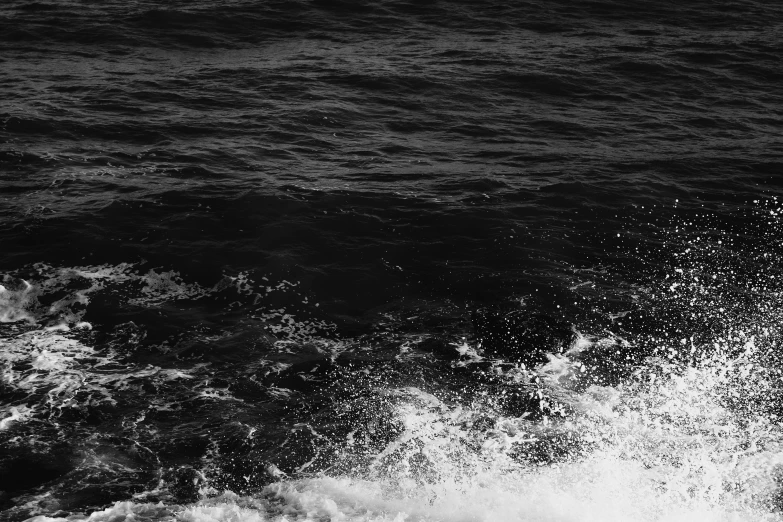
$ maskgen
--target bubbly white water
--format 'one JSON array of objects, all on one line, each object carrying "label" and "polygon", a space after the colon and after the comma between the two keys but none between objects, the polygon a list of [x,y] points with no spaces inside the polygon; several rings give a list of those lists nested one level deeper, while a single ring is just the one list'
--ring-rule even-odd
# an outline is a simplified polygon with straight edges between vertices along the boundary
[{"label": "bubbly white water", "polygon": [[[120,361],[112,351],[101,352],[77,339],[79,332],[92,329],[92,325],[82,319],[92,294],[110,288],[115,292],[124,285],[137,285],[127,302],[149,306],[161,302],[185,298],[198,298],[208,292],[197,285],[183,283],[176,273],[148,271],[140,274],[129,264],[58,268],[38,263],[34,268],[39,279],[34,284],[23,279],[5,277],[0,288],[0,322],[25,321],[31,329],[17,328],[0,340],[0,384],[26,398],[21,402],[0,406],[0,431],[36,416],[55,418],[69,408],[115,403],[114,393],[133,389],[140,379],[155,379],[163,381],[191,378],[185,373],[153,367],[139,368]],[[39,298],[56,292],[63,296],[48,305],[42,305]]]},{"label": "bubbly white water", "polygon": [[[274,482],[252,496],[242,496],[204,486],[199,502],[183,505],[146,502],[144,493],[95,513],[60,518],[37,516],[31,522],[79,521],[108,522],[176,521],[201,522],[307,521],[576,522],[783,521],[783,432],[777,412],[781,377],[773,356],[778,349],[779,299],[776,283],[758,281],[759,303],[744,311],[726,300],[737,285],[731,267],[699,265],[689,246],[683,253],[684,260],[665,285],[667,305],[695,318],[721,318],[724,328],[707,339],[695,335],[657,339],[649,357],[637,362],[630,374],[609,386],[585,373],[585,353],[606,351],[604,361],[626,342],[615,336],[602,338],[580,335],[564,355],[551,354],[547,363],[533,369],[499,364],[492,370],[503,384],[544,398],[553,414],[540,420],[504,415],[489,392],[454,404],[416,388],[378,388],[375,393],[388,399],[401,432],[359,469],[335,465],[332,472],[291,477],[276,473]],[[13,382],[20,387],[49,372],[53,382],[67,382],[74,354],[87,358],[89,348],[54,331],[20,334],[21,342],[5,352],[4,358],[24,357],[30,369]],[[2,293],[3,313],[13,321],[35,312],[30,288],[16,283],[14,293]],[[201,295],[174,277],[147,274],[144,280],[151,296]],[[29,417],[31,410],[16,406],[5,413],[0,429]],[[481,362],[480,350],[465,343],[458,347],[465,365]],[[345,440],[344,460],[369,449],[351,435]],[[707,245],[705,251],[714,263],[719,246]],[[134,278],[123,268],[114,277]],[[111,389],[114,384],[106,381],[95,389]],[[93,279],[100,281],[101,271],[92,270]],[[761,274],[772,274],[774,267],[766,267]],[[724,310],[734,306],[731,317]]]},{"label": "bubbly white water", "polygon": [[[492,410],[478,399],[472,407],[450,406],[415,388],[381,390],[397,400],[396,414],[405,430],[376,456],[369,472],[280,480],[253,497],[241,497],[228,492],[205,491],[204,499],[189,506],[120,502],[103,511],[67,519],[116,522],[163,520],[211,522],[278,521],[545,521],[616,522],[639,521],[761,521],[781,519],[777,512],[783,467],[783,439],[778,425],[746,409],[740,414],[726,407],[726,393],[754,395],[769,370],[753,366],[754,342],[745,339],[741,355],[731,358],[719,349],[708,359],[682,365],[659,359],[649,359],[630,381],[614,387],[593,386],[578,394],[560,382],[573,382],[568,373],[579,371],[578,353],[591,342],[582,337],[569,355],[555,359],[538,369],[548,391],[562,399],[570,396],[575,413],[563,419],[533,423],[522,418],[496,418],[492,429],[478,430],[471,427],[476,419]],[[523,456],[525,446],[556,437],[561,445],[569,438],[581,449],[566,458],[537,464]],[[66,519],[36,517],[33,522],[61,521]],[[511,370],[507,378],[521,380],[519,373]]]},{"label": "bubbly white water", "polygon": [[[184,283],[177,272],[148,270],[142,273],[134,264],[124,263],[117,265],[99,265],[61,268],[37,262],[32,269],[36,276],[35,283],[19,278],[5,276],[0,285],[0,322],[12,322],[24,320],[32,324],[44,322],[67,327],[80,323],[92,294],[110,288],[114,291],[124,291],[128,304],[150,306],[178,299],[199,299],[211,291],[193,283]],[[60,292],[65,295],[45,307],[39,301],[39,297]]]}]

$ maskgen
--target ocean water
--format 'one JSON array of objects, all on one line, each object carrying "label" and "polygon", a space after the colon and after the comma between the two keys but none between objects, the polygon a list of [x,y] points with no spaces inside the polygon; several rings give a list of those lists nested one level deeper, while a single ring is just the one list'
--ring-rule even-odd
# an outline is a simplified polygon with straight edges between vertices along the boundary
[{"label": "ocean water", "polygon": [[480,521],[783,521],[783,261],[783,4],[761,1],[627,2],[623,0],[475,1],[334,0],[54,1],[7,0],[0,5],[0,520],[41,522]]}]

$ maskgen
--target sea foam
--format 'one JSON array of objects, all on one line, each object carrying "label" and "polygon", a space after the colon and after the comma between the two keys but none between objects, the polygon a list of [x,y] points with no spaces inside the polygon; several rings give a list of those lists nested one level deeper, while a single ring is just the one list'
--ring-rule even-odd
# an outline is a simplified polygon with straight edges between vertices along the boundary
[{"label": "sea foam", "polygon": [[[414,387],[378,391],[394,399],[394,413],[403,428],[398,436],[372,457],[370,465],[354,473],[322,474],[278,480],[252,496],[205,490],[203,499],[188,506],[123,502],[88,516],[73,516],[66,520],[120,522],[151,520],[218,522],[321,520],[477,522],[481,521],[584,522],[766,521],[779,520],[780,474],[783,467],[783,438],[776,423],[746,410],[738,414],[726,405],[726,393],[743,393],[732,379],[746,371],[750,353],[732,357],[720,350],[708,359],[682,364],[651,357],[629,381],[614,387],[593,386],[578,395],[560,387],[564,373],[579,370],[581,363],[566,356],[557,361],[557,378],[547,378],[545,387],[560,398],[573,397],[574,414],[537,422],[498,415],[490,399],[478,399],[469,405],[452,405]],[[574,452],[548,461],[540,456],[541,441],[572,441]],[[748,394],[763,378],[764,368],[758,368],[754,380],[745,381]],[[495,415],[490,428],[476,429],[477,418]],[[67,519],[35,517],[32,522],[62,521]],[[551,362],[538,370],[553,376]]]}]

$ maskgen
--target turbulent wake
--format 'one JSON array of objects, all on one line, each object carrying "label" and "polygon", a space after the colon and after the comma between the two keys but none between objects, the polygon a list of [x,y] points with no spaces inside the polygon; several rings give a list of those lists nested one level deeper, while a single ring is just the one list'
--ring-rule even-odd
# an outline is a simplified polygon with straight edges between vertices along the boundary
[{"label": "turbulent wake", "polygon": [[[783,502],[783,439],[780,424],[779,304],[778,263],[765,243],[724,233],[694,233],[672,226],[663,232],[674,250],[674,268],[654,286],[629,285],[631,310],[609,314],[609,328],[589,334],[543,314],[524,302],[473,315],[475,330],[442,335],[404,330],[411,311],[386,312],[376,332],[353,338],[337,338],[329,321],[295,315],[270,298],[277,293],[296,293],[297,283],[257,281],[245,274],[226,276],[210,288],[184,281],[179,274],[129,265],[59,268],[38,264],[22,275],[6,275],[1,288],[3,417],[0,423],[6,465],[27,490],[11,511],[38,521],[120,521],[401,520],[464,521],[496,520],[569,521],[779,520]],[[196,336],[158,336],[141,322],[149,311],[175,316],[221,302],[230,314],[241,315],[242,333],[214,333],[205,328]],[[96,302],[143,314],[101,333],[90,321]],[[769,240],[778,231],[777,212],[760,205],[757,215],[770,212],[761,234]],[[84,490],[94,490],[97,502],[87,515],[75,509]]]}]

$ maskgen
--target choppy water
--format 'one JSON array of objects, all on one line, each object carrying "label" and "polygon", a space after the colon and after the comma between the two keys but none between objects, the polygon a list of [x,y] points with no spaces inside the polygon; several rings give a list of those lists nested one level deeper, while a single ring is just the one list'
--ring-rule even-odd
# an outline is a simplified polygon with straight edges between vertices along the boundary
[{"label": "choppy water", "polygon": [[468,1],[359,1],[34,2],[8,0],[0,8],[0,517],[10,521],[508,521],[783,520],[783,380],[781,376],[783,115],[783,8],[774,2]]}]

